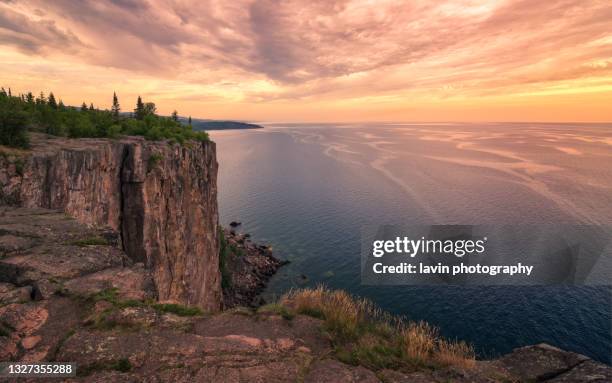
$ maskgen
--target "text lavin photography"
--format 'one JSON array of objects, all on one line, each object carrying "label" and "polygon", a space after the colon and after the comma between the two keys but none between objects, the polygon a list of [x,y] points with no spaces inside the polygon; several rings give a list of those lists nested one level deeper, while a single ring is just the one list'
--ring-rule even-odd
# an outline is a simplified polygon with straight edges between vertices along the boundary
[{"label": "text lavin photography", "polygon": [[325,0],[200,0],[0,0],[0,382],[74,382],[535,383],[612,383],[612,2],[596,0]]}]

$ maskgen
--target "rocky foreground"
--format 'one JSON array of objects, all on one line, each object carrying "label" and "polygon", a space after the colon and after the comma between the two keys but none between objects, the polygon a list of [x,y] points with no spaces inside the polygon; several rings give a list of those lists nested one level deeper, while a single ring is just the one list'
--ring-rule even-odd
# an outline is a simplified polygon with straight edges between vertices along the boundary
[{"label": "rocky foreground", "polygon": [[239,308],[215,314],[204,313],[198,308],[157,302],[151,274],[142,264],[133,262],[119,247],[116,233],[82,225],[60,211],[0,207],[0,361],[70,361],[78,364],[78,376],[66,381],[107,382],[405,382],[423,383],[446,382],[608,382],[612,379],[611,368],[582,356],[545,345],[527,346],[494,361],[478,361],[473,369],[448,368],[433,370],[422,369],[413,371],[373,370],[343,363],[333,358],[333,348],[329,338],[322,329],[322,321],[305,315],[287,317],[277,311],[261,309],[257,311]]}]

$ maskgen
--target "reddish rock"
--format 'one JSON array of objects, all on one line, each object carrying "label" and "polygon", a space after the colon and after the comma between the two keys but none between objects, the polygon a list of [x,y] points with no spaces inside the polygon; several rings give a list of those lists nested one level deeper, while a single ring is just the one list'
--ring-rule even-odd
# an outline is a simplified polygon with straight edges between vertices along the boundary
[{"label": "reddish rock", "polygon": [[[217,166],[214,142],[190,142],[185,145],[146,141],[141,137],[131,137],[118,140],[104,139],[79,139],[49,138],[39,134],[32,134],[32,150],[23,154],[23,165],[19,171],[5,158],[0,158],[0,201],[31,208],[39,207],[64,211],[82,223],[99,226],[107,226],[121,233],[124,250],[133,261],[142,263],[151,271],[159,300],[199,306],[212,312],[221,308],[221,288],[218,264],[218,249]],[[17,241],[9,237],[0,242],[0,249],[26,248],[31,245],[25,240]],[[75,263],[70,255],[66,255],[66,265]]]},{"label": "reddish rock", "polygon": [[40,342],[41,338],[41,337],[37,335],[38,336],[32,336],[26,337],[21,340],[21,344],[24,349],[28,350],[33,348]]},{"label": "reddish rock", "polygon": [[341,382],[346,383],[379,383],[380,381],[373,372],[360,366],[350,366],[336,360],[328,359],[314,362],[304,380],[305,383],[337,383]]},{"label": "reddish rock", "polygon": [[513,375],[527,381],[539,381],[549,379],[569,370],[588,359],[588,357],[578,354],[564,351],[547,344],[539,344],[537,345],[524,347],[516,349],[511,353],[500,358],[497,363],[508,371]]},{"label": "reddish rock", "polygon": [[253,307],[257,307],[264,303],[263,299],[258,299],[258,295],[263,291],[269,280],[277,271],[282,266],[287,263],[274,257],[271,250],[268,246],[254,244],[246,241],[246,234],[238,234],[234,231],[225,229],[224,234],[226,241],[229,245],[226,254],[225,266],[231,281],[223,289],[223,304],[226,309],[238,306]]}]

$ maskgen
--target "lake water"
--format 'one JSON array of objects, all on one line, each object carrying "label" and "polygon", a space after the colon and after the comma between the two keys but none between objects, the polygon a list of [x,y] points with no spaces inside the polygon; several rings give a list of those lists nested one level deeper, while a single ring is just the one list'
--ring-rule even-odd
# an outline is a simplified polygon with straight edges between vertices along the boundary
[{"label": "lake water", "polygon": [[321,283],[372,299],[385,310],[439,326],[443,335],[468,341],[475,345],[480,357],[492,357],[523,345],[546,342],[610,363],[612,338],[612,287],[452,287],[360,286],[360,230],[363,225],[376,224],[568,224],[612,225],[612,124],[526,124],[386,124],[348,125],[264,124],[266,129],[211,132],[218,145],[220,214],[223,225],[237,219],[243,222],[242,230],[251,233],[256,241],[271,243],[276,255],[291,260],[272,280],[265,294],[276,297],[292,287],[316,286]]}]

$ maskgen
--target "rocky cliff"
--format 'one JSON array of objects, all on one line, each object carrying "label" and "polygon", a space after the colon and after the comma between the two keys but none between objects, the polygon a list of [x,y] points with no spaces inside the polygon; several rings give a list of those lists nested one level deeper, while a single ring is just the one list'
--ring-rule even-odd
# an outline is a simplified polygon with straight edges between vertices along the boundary
[{"label": "rocky cliff", "polygon": [[[253,310],[239,308],[210,315],[192,307],[156,303],[151,300],[150,275],[141,263],[135,263],[118,248],[116,233],[83,225],[61,212],[44,209],[0,207],[0,361],[36,362],[36,361],[76,362],[76,377],[60,380],[66,382],[306,382],[320,383],[361,382],[382,383],[506,383],[510,382],[591,383],[611,382],[612,368],[579,355],[542,344],[521,348],[496,360],[475,362],[470,368],[461,365],[437,366],[417,362],[400,366],[377,359],[368,359],[370,352],[360,355],[376,340],[371,334],[361,339],[352,354],[340,355],[324,319],[314,311],[307,315],[292,312],[291,307],[272,304]],[[369,364],[346,363],[352,356],[366,357]],[[394,353],[383,347],[387,359],[392,360]],[[40,382],[40,378],[19,378],[25,382]],[[0,378],[0,382],[8,382],[16,379]]]},{"label": "rocky cliff", "polygon": [[73,140],[33,135],[32,149],[26,152],[6,151],[0,157],[0,202],[10,205],[61,210],[84,224],[100,227],[107,226],[119,233],[121,246],[132,261],[142,263],[153,277],[157,297],[160,301],[196,305],[206,310],[215,311],[221,307],[221,289],[218,256],[218,214],[216,181],[218,168],[214,142],[193,142],[183,145],[147,141],[141,138],[131,137],[119,140],[99,139],[87,139]]}]

